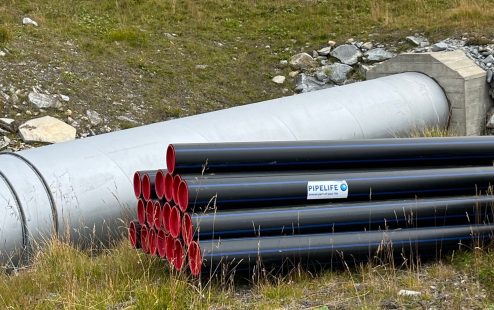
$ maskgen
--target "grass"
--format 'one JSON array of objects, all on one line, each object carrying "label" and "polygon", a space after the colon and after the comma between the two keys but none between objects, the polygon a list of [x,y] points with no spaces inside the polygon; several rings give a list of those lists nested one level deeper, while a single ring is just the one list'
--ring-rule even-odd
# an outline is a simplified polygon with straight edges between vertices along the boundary
[{"label": "grass", "polygon": [[[0,4],[0,47],[9,49],[8,57],[0,58],[3,85],[13,85],[20,90],[39,85],[50,93],[70,95],[71,100],[63,106],[72,110],[74,119],[80,120],[87,109],[94,109],[109,118],[112,128],[130,128],[135,124],[115,119],[120,115],[130,115],[141,123],[149,123],[287,95],[283,88],[293,89],[290,78],[281,87],[269,81],[273,75],[287,75],[290,69],[279,66],[279,62],[301,51],[310,51],[324,46],[329,39],[343,44],[350,37],[364,41],[394,43],[398,51],[409,48],[404,38],[417,32],[426,34],[432,41],[450,36],[459,37],[468,32],[469,44],[492,43],[494,8],[490,0],[336,0],[332,1],[266,0],[253,1],[209,0],[204,1],[126,0],[79,1],[73,0],[2,0]],[[313,308],[378,308],[393,305],[404,308],[461,308],[494,308],[493,272],[494,252],[479,250],[455,254],[439,262],[396,268],[385,263],[360,265],[355,268],[313,273],[296,269],[290,274],[256,279],[233,284],[215,283],[203,287],[185,276],[171,272],[158,260],[131,250],[126,241],[96,255],[53,240],[46,250],[39,253],[30,266],[14,274],[0,274],[0,307],[7,309],[94,308],[98,309],[229,308]],[[14,117],[20,122],[28,118],[11,105],[2,103],[0,109],[2,116]],[[398,296],[399,289],[421,290],[422,297],[412,298]],[[26,16],[38,21],[39,27],[23,26],[20,21]],[[433,130],[419,135],[433,136],[445,134]],[[63,112],[53,111],[63,119]]]}]

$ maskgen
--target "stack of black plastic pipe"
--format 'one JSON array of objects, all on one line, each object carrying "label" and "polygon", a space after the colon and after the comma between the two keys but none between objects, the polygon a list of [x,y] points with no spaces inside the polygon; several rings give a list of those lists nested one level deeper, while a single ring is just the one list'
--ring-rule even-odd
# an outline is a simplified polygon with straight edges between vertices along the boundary
[{"label": "stack of black plastic pipe", "polygon": [[168,146],[166,157],[167,170],[135,172],[134,188],[138,203],[138,221],[131,222],[129,232],[132,245],[150,254],[166,257],[177,270],[182,269],[187,259],[191,274],[211,273],[224,263],[237,267],[258,264],[279,264],[286,260],[304,261],[310,264],[332,264],[343,255],[351,255],[353,259],[368,259],[387,244],[392,251],[420,251],[425,255],[490,238],[494,226],[490,225],[493,197],[489,189],[494,180],[494,137],[456,137],[448,138],[380,139],[370,140],[273,142],[205,144],[174,144]]}]

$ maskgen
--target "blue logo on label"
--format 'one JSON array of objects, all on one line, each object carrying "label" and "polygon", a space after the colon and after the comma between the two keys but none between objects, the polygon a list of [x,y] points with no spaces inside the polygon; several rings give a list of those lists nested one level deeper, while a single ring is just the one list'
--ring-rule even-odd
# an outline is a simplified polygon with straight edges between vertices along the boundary
[{"label": "blue logo on label", "polygon": [[345,184],[341,184],[340,188],[342,191],[346,191],[347,189],[347,185]]}]

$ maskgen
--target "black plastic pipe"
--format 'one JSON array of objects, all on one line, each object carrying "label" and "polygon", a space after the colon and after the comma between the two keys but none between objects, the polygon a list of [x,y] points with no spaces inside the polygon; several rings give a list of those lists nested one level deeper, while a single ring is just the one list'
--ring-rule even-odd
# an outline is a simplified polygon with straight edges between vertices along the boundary
[{"label": "black plastic pipe", "polygon": [[230,211],[221,211],[198,214],[184,214],[182,226],[182,237],[187,246],[194,239],[205,240],[215,238],[250,237],[276,235],[347,231],[351,230],[358,231],[391,228],[406,228],[441,225],[442,226],[460,223],[471,224],[485,220],[491,215],[494,204],[494,196],[464,196],[460,197],[430,198],[418,200],[414,199],[371,202],[331,203],[316,205],[306,205],[257,209],[253,208]]},{"label": "black plastic pipe", "polygon": [[142,183],[144,175],[148,173],[154,173],[154,170],[147,170],[143,171],[136,171],[134,174],[133,179],[133,183],[134,195],[137,197],[135,198],[139,198],[143,197],[142,187]]},{"label": "black plastic pipe", "polygon": [[335,260],[341,260],[342,254],[357,257],[361,256],[369,258],[373,257],[379,250],[392,248],[393,252],[444,250],[458,248],[459,243],[469,244],[476,239],[484,240],[492,236],[494,225],[460,225],[447,227],[400,229],[387,231],[353,232],[265,237],[194,241],[189,245],[188,258],[189,267],[193,275],[198,275],[202,272],[214,272],[219,264],[224,263],[231,267],[245,265],[254,265],[260,262],[264,264],[279,263],[286,259],[301,259],[313,264]]},{"label": "black plastic pipe", "polygon": [[131,221],[128,230],[129,240],[133,248],[137,249],[141,248],[141,240],[140,236],[141,226],[138,221]]},{"label": "black plastic pipe", "polygon": [[484,190],[494,181],[494,167],[470,167],[462,168],[407,170],[397,170],[381,172],[328,174],[297,174],[296,170],[292,175],[272,176],[267,173],[262,177],[219,179],[201,179],[182,181],[179,187],[179,205],[181,210],[210,208],[216,205],[219,209],[248,206],[254,203],[258,206],[265,205],[315,203],[320,203],[325,200],[341,201],[346,200],[365,200],[384,197],[388,198],[419,197],[434,195],[475,195]]},{"label": "black plastic pipe", "polygon": [[445,164],[478,165],[491,165],[494,158],[494,137],[488,136],[475,137],[408,138],[332,141],[301,141],[279,142],[227,143],[185,144],[172,144],[168,146],[166,157],[168,170],[172,173],[201,173],[201,171],[267,170],[308,169],[360,167],[376,165],[400,167]]},{"label": "black plastic pipe", "polygon": [[156,176],[158,172],[158,170],[155,170],[151,171],[147,171],[147,172],[143,174],[142,181],[142,195],[145,200],[157,199],[158,197],[155,189],[155,184]]}]

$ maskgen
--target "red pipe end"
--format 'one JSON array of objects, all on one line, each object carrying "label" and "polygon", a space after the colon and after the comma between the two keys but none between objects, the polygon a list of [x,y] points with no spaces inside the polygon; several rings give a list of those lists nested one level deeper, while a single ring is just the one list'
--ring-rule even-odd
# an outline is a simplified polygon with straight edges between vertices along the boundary
[{"label": "red pipe end", "polygon": [[133,186],[136,199],[137,198],[139,198],[141,196],[142,192],[141,176],[139,172],[138,171],[134,173],[133,180]]},{"label": "red pipe end", "polygon": [[146,253],[149,253],[148,235],[148,229],[146,226],[142,226],[141,229],[140,240],[141,238],[141,246],[142,250]]},{"label": "red pipe end", "polygon": [[186,246],[188,247],[192,241],[193,237],[193,227],[191,217],[188,213],[183,214],[182,223],[182,237]]},{"label": "red pipe end", "polygon": [[173,182],[174,178],[172,174],[171,173],[167,173],[165,176],[164,183],[164,191],[165,189],[164,195],[166,200],[168,201],[172,201],[173,199]]},{"label": "red pipe end", "polygon": [[170,173],[173,174],[175,169],[176,159],[176,154],[174,146],[171,144],[169,144],[167,148],[166,157],[167,168]]},{"label": "red pipe end", "polygon": [[145,202],[143,199],[139,199],[138,201],[137,208],[137,216],[139,223],[141,226],[145,225],[146,221],[146,211]]},{"label": "red pipe end", "polygon": [[137,239],[138,236],[136,224],[134,221],[131,221],[129,227],[129,239],[132,247],[136,249],[140,247],[140,246]]},{"label": "red pipe end", "polygon": [[148,236],[149,252],[153,256],[157,254],[157,235],[155,230],[154,229],[150,229]]},{"label": "red pipe end", "polygon": [[167,260],[171,263],[172,263],[174,254],[174,239],[169,235],[167,235],[165,239],[165,243],[166,249],[165,247],[166,256]]},{"label": "red pipe end", "polygon": [[159,201],[155,201],[154,204],[154,210],[153,221],[153,225],[156,229],[160,229],[161,223],[161,219],[162,207]]},{"label": "red pipe end", "polygon": [[157,236],[157,250],[159,257],[164,258],[166,257],[166,234],[163,230],[159,230]]},{"label": "red pipe end", "polygon": [[170,229],[169,221],[170,219],[171,209],[171,205],[167,202],[166,202],[163,207],[163,209],[161,219],[161,223],[166,233],[169,233]]},{"label": "red pipe end", "polygon": [[178,190],[178,205],[182,211],[182,212],[186,212],[186,211],[188,208],[189,199],[188,186],[186,182],[185,181],[181,181]]},{"label": "red pipe end", "polygon": [[193,241],[192,241],[189,246],[188,251],[188,262],[192,275],[197,276],[201,273],[202,263],[202,258],[200,248],[197,242]]},{"label": "red pipe end", "polygon": [[185,261],[184,250],[181,241],[175,238],[174,243],[174,247],[173,264],[176,270],[180,271],[183,267]]},{"label": "red pipe end", "polygon": [[152,200],[148,200],[146,204],[146,223],[150,226],[148,227],[153,227],[154,219],[154,203]]},{"label": "red pipe end", "polygon": [[171,207],[171,211],[169,219],[169,225],[170,233],[173,238],[177,238],[180,236],[181,228],[181,215],[179,210],[177,207],[173,207],[172,209]]},{"label": "red pipe end", "polygon": [[151,197],[151,182],[150,178],[148,174],[146,174],[143,176],[142,183],[142,194],[145,200],[149,200]]},{"label": "red pipe end", "polygon": [[155,179],[155,192],[159,199],[162,199],[165,195],[166,185],[165,181],[166,175],[162,169],[158,170]]},{"label": "red pipe end", "polygon": [[173,181],[173,185],[172,200],[176,203],[178,203],[178,192],[179,186],[182,181],[182,179],[179,175],[175,175]]}]

